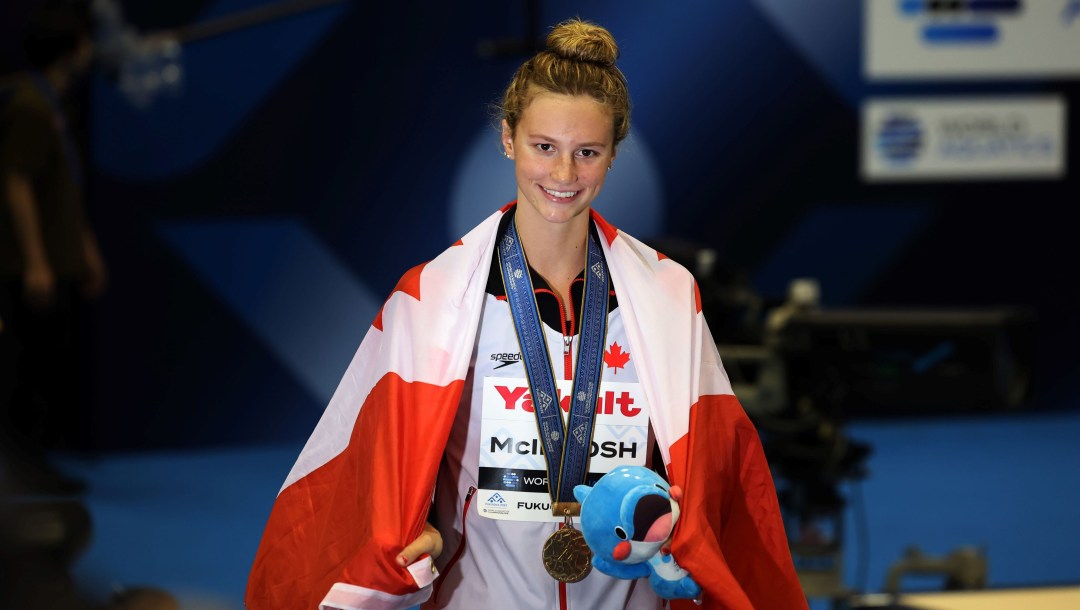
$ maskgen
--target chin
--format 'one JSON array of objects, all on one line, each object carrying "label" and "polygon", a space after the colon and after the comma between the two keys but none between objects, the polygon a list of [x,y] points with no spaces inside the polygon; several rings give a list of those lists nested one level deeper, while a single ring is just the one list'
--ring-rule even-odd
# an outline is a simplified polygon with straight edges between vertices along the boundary
[{"label": "chin", "polygon": [[545,198],[541,200],[540,205],[536,206],[544,218],[554,222],[567,222],[587,212],[590,208],[592,200],[583,198],[579,194],[579,198],[566,202],[554,202]]}]

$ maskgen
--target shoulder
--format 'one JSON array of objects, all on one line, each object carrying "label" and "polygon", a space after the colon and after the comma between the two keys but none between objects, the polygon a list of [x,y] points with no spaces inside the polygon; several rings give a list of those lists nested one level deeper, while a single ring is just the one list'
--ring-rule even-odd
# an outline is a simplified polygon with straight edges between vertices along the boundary
[{"label": "shoulder", "polygon": [[672,279],[681,279],[685,281],[693,281],[693,275],[686,267],[655,248],[623,231],[619,230],[613,239],[609,240],[608,248],[612,256],[618,260],[620,265],[636,267],[642,271],[651,274]]},{"label": "shoulder", "polygon": [[619,264],[639,268],[650,273],[669,275],[692,280],[692,274],[684,266],[637,238],[624,231],[613,226],[594,210],[592,214],[592,219],[598,233],[603,239],[606,251],[619,260]]},{"label": "shoulder", "polygon": [[492,253],[494,249],[495,234],[502,214],[499,212],[491,216],[431,260],[415,266],[404,273],[394,291],[401,291],[415,295],[419,293],[421,281],[428,287],[436,287],[447,290],[453,294],[482,279],[486,283]]},{"label": "shoulder", "polygon": [[683,307],[690,303],[697,312],[701,310],[700,292],[695,277],[686,267],[640,240],[622,231],[618,231],[614,238],[607,244],[609,266],[619,294],[633,298],[641,296],[665,302],[667,307]]}]

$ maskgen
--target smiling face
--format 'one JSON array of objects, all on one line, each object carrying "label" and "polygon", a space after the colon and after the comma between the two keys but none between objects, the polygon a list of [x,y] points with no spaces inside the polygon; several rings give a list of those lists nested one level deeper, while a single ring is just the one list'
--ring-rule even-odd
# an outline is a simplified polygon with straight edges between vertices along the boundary
[{"label": "smiling face", "polygon": [[518,221],[541,220],[557,224],[568,223],[576,219],[587,220],[587,211],[604,184],[607,171],[615,156],[612,114],[605,106],[589,97],[541,92],[532,97],[513,132],[504,120],[502,139],[506,153],[514,160],[518,192]]}]

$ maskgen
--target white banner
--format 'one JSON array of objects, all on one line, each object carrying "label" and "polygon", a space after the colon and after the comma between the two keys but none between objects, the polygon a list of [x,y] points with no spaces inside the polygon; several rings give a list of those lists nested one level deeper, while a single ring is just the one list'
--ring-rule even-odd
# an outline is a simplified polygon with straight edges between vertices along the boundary
[{"label": "white banner", "polygon": [[1080,77],[1080,0],[956,0],[948,2],[929,0],[864,0],[864,69],[868,79],[979,78],[1007,78]]},{"label": "white banner", "polygon": [[[478,512],[483,516],[494,519],[525,521],[561,521],[551,513],[547,466],[526,378],[485,377],[483,391],[483,414],[479,457]],[[639,384],[603,381],[599,391],[587,474],[594,480],[620,465],[644,465],[647,460],[649,423],[647,401]],[[555,380],[565,416],[570,404],[571,380]]]},{"label": "white banner", "polygon": [[867,181],[954,179],[1055,179],[1064,177],[1066,165],[1066,111],[1064,99],[1059,96],[1027,97],[911,98],[870,99],[864,104],[862,113],[861,172]]}]

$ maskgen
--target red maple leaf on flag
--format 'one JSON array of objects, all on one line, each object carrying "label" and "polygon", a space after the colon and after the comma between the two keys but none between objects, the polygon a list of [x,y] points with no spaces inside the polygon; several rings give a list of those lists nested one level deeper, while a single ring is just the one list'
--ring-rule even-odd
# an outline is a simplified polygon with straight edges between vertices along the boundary
[{"label": "red maple leaf on flag", "polygon": [[629,352],[624,352],[617,342],[614,342],[610,348],[604,354],[604,361],[607,366],[613,369],[613,374],[617,374],[617,370],[624,367],[628,363],[630,356]]}]

